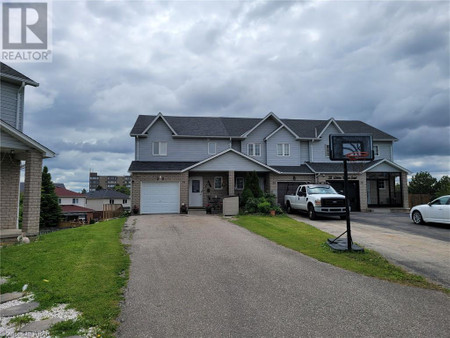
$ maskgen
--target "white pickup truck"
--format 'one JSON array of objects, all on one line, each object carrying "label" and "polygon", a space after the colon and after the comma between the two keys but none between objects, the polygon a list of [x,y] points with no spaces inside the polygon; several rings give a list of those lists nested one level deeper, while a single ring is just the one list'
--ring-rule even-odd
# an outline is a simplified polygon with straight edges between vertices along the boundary
[{"label": "white pickup truck", "polygon": [[285,195],[284,200],[287,213],[291,213],[295,210],[302,212],[307,212],[310,219],[315,219],[317,215],[340,216],[341,219],[346,219],[345,196],[338,194],[330,185],[324,184],[308,184],[304,185],[299,185],[295,195]]}]

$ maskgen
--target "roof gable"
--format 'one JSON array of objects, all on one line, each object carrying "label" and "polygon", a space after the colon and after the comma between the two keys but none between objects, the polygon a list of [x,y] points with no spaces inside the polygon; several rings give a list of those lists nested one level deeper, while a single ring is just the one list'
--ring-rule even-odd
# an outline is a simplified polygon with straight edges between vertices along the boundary
[{"label": "roof gable", "polygon": [[86,197],[82,194],[66,189],[62,187],[56,186],[55,187],[55,192],[58,197],[62,198],[67,197],[84,198]]},{"label": "roof gable", "polygon": [[39,86],[39,84],[23,74],[19,72],[2,62],[0,62],[0,76],[2,79],[6,79],[16,83],[21,83],[21,82],[37,87]]},{"label": "roof gable", "polygon": [[189,171],[251,171],[266,172],[271,171],[279,173],[278,171],[250,157],[231,148],[230,148],[216,155],[197,163],[196,164],[184,169],[182,172]]},{"label": "roof gable", "polygon": [[318,133],[317,138],[321,138],[325,131],[328,129],[330,125],[334,125],[340,133],[344,133],[344,132],[338,124],[334,119],[335,118],[330,118],[326,124],[321,131],[319,130],[317,130]]},{"label": "roof gable", "polygon": [[170,125],[162,114],[163,113],[159,113],[153,120],[143,131],[141,134],[146,134],[150,128],[159,120],[157,119],[162,119],[162,120],[167,126],[174,135],[177,135],[176,131],[171,127],[173,126]]}]

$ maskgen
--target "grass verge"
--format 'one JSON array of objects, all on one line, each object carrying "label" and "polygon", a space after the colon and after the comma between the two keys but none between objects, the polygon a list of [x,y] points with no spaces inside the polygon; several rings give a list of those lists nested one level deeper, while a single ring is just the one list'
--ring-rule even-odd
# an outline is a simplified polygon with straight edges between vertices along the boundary
[{"label": "grass verge", "polygon": [[335,237],[312,226],[292,219],[286,216],[279,216],[275,217],[263,216],[245,215],[233,220],[234,223],[281,245],[299,252],[321,261],[355,272],[368,276],[406,285],[437,290],[450,294],[450,290],[433,283],[427,281],[424,277],[412,274],[407,272],[401,268],[390,263],[382,256],[378,253],[371,250],[365,249],[364,253],[346,252],[337,252],[331,249],[326,243],[326,239]]},{"label": "grass verge", "polygon": [[33,292],[42,309],[64,303],[82,313],[83,317],[80,321],[83,327],[95,326],[108,336],[114,332],[117,326],[116,319],[120,312],[120,301],[122,297],[122,290],[128,278],[129,257],[120,240],[120,234],[126,218],[121,218],[78,228],[55,232],[41,236],[35,241],[27,245],[15,245],[2,248],[0,252],[1,260],[2,275],[11,277],[8,283],[1,286],[1,293],[16,291],[20,291],[24,284],[29,284],[28,291]]}]

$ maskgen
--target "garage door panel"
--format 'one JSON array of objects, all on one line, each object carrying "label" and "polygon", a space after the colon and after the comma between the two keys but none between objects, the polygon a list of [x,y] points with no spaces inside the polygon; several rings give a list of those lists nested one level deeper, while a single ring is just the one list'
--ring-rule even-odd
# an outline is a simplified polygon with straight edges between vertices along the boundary
[{"label": "garage door panel", "polygon": [[177,182],[143,182],[141,186],[141,213],[145,214],[160,213],[179,213],[180,201],[180,184]]}]

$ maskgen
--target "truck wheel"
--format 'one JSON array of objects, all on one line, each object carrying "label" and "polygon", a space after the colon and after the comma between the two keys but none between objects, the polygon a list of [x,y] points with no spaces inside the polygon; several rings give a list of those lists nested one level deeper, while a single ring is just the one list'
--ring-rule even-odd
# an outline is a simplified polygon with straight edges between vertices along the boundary
[{"label": "truck wheel", "polygon": [[310,220],[315,220],[316,218],[316,214],[313,206],[311,204],[308,208],[308,215]]},{"label": "truck wheel", "polygon": [[290,204],[289,201],[286,205],[286,211],[289,215],[290,214],[292,213],[292,209]]}]

